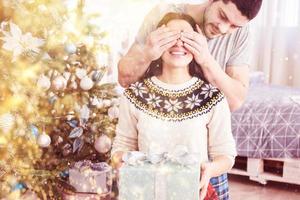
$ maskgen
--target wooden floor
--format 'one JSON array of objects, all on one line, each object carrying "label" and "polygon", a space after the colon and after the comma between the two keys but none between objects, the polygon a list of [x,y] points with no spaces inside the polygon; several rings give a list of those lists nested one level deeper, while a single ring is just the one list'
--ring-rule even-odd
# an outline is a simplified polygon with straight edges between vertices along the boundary
[{"label": "wooden floor", "polygon": [[230,200],[300,200],[300,185],[294,185],[282,183],[272,182],[268,182],[266,185],[262,185],[256,182],[251,181],[248,177],[244,176],[233,175],[229,175],[230,193]]}]

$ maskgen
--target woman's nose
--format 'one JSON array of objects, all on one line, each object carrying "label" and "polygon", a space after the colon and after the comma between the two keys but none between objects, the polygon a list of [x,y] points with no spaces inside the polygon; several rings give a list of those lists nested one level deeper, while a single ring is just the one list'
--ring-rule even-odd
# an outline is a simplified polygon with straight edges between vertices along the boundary
[{"label": "woman's nose", "polygon": [[183,41],[181,39],[177,39],[176,46],[183,46]]}]

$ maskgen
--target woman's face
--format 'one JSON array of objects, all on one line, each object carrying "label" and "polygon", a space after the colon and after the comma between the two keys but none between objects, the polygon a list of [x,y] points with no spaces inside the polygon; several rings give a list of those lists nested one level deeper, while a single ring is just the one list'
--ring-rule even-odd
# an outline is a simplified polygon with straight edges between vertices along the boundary
[{"label": "woman's face", "polygon": [[[180,67],[187,67],[192,60],[193,60],[193,56],[183,45],[183,41],[180,39],[178,39],[176,44],[164,52],[162,55],[163,66],[167,65],[167,66],[179,68]],[[166,25],[166,26],[172,29],[184,31],[185,30],[193,31],[192,27],[187,21],[179,19],[169,21]]]}]

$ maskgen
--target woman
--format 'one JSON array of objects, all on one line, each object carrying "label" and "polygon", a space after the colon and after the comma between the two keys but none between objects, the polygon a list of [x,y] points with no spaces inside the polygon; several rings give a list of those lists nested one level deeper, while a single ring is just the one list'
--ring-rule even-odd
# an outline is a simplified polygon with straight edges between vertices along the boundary
[{"label": "woman", "polygon": [[[201,158],[201,177],[200,186],[201,190],[200,199],[202,199],[206,196],[210,178],[227,172],[232,168],[236,154],[235,143],[231,131],[230,113],[228,104],[223,94],[217,89],[207,83],[201,74],[200,67],[196,65],[191,52],[184,48],[182,40],[179,38],[174,46],[164,52],[160,59],[152,63],[149,69],[142,80],[133,84],[125,91],[120,103],[120,115],[112,151],[112,162],[117,166],[121,164],[121,158],[124,153],[128,151],[137,150],[148,153],[150,148],[159,148],[160,151],[169,152],[178,144],[185,145],[191,153],[199,154]],[[184,14],[172,13],[168,13],[160,22],[158,27],[164,25],[172,29],[181,31],[190,30],[196,30],[196,24],[190,16]]]}]

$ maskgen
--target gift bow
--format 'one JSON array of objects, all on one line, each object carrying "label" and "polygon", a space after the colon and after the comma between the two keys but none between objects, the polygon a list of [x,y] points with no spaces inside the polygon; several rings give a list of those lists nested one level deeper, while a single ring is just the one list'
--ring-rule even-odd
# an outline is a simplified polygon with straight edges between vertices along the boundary
[{"label": "gift bow", "polygon": [[182,145],[177,145],[174,149],[173,151],[169,152],[156,153],[152,153],[146,154],[142,152],[138,151],[131,151],[126,153],[122,158],[125,163],[125,164],[129,165],[133,165],[133,166],[147,162],[151,163],[152,164],[157,164],[161,163],[170,162],[184,166],[187,166],[197,164],[199,160],[199,154],[190,154],[188,151],[187,147]]},{"label": "gift bow", "polygon": [[110,169],[108,168],[110,168],[108,164],[104,162],[94,163],[93,163],[89,160],[82,160],[84,161],[80,161],[75,163],[73,168],[78,170],[83,171],[87,169],[90,169],[98,171],[105,171]]}]

